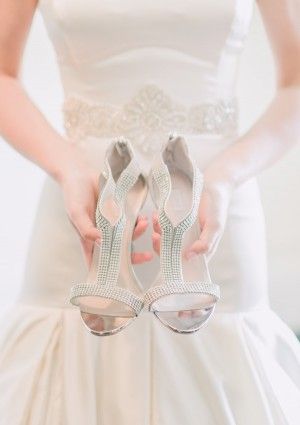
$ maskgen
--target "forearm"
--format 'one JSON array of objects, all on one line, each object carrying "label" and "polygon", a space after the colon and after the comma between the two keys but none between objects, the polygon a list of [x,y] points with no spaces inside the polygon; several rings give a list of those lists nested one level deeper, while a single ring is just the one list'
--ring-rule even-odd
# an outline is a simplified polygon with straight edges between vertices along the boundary
[{"label": "forearm", "polygon": [[56,180],[60,181],[67,168],[81,163],[80,155],[76,147],[65,138],[58,134],[34,104],[29,98],[17,79],[1,74],[0,79],[0,133],[8,143],[23,155],[35,163],[44,170]]},{"label": "forearm", "polygon": [[280,88],[273,100],[265,112],[252,128],[218,156],[209,164],[205,171],[205,180],[207,185],[211,184],[220,183],[228,184],[231,186],[237,186],[250,178],[255,176],[261,171],[274,163],[284,155],[296,142],[300,140],[300,85],[296,84],[284,88]]}]

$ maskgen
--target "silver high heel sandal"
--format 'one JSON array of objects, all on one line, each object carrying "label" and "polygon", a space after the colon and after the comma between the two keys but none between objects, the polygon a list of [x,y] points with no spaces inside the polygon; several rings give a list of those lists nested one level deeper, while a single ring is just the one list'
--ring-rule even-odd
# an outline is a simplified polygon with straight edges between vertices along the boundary
[{"label": "silver high heel sandal", "polygon": [[188,261],[184,258],[183,253],[199,236],[200,232],[198,220],[198,212],[203,182],[202,174],[190,158],[185,140],[182,136],[171,134],[158,159],[152,168],[149,178],[149,188],[153,199],[158,209],[158,218],[161,229],[160,274],[156,282],[146,293],[144,299],[146,305],[165,326],[178,333],[191,333],[199,330],[210,317],[220,296],[218,285],[212,283],[207,265],[206,256],[200,255]]},{"label": "silver high heel sandal", "polygon": [[132,236],[138,214],[144,203],[147,193],[147,184],[134,157],[134,153],[128,140],[124,138],[119,138],[113,140],[106,153],[105,164],[105,169],[99,177],[99,186],[100,192],[95,213],[96,224],[102,235],[100,244],[95,244],[92,262],[87,278],[87,283],[77,283],[71,289],[70,302],[80,308],[82,320],[91,333],[99,336],[115,334],[131,323],[138,315],[143,307],[142,288],[133,270],[131,262],[131,246]]}]

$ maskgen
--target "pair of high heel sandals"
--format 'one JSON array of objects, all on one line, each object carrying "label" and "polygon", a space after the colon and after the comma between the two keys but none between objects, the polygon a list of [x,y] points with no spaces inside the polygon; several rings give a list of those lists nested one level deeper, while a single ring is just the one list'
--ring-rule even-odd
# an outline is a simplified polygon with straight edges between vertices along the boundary
[{"label": "pair of high heel sandals", "polygon": [[[77,283],[71,289],[70,302],[79,307],[84,324],[92,334],[100,336],[116,334],[130,324],[145,307],[157,317],[161,323],[173,331],[185,334],[192,333],[200,329],[211,316],[220,297],[219,286],[211,281],[205,255],[199,255],[187,261],[183,252],[199,237],[200,232],[198,216],[198,212],[203,182],[202,174],[190,156],[184,137],[170,133],[167,141],[153,164],[148,179],[143,175],[135,156],[130,142],[124,137],[114,139],[106,152],[104,171],[99,176],[99,194],[95,214],[96,225],[101,232],[100,244],[94,244],[93,257],[86,283]],[[145,293],[132,267],[131,258],[132,237],[137,218],[147,196],[148,186],[158,212],[158,220],[161,230],[160,263],[160,271],[152,287]]]}]

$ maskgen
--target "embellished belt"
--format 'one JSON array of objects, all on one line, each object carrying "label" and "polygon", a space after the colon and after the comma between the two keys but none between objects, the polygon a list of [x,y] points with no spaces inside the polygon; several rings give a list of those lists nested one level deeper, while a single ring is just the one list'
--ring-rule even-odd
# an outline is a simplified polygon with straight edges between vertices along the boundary
[{"label": "embellished belt", "polygon": [[165,136],[172,132],[195,134],[217,134],[228,136],[236,134],[238,118],[236,99],[224,100],[195,104],[189,107],[178,103],[162,89],[153,84],[146,84],[126,103],[121,105],[116,105],[105,103],[91,103],[76,96],[67,97],[63,104],[64,127],[70,140],[78,141],[88,136],[107,137],[124,136],[130,138],[133,143],[138,145],[142,151],[147,152],[156,151],[163,141]]}]

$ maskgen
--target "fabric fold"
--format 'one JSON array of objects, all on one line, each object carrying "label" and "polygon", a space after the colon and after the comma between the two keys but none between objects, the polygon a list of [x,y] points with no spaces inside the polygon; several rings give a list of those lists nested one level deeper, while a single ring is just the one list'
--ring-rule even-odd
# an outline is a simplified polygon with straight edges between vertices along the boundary
[{"label": "fabric fold", "polygon": [[170,425],[186,423],[192,425],[203,423],[207,425],[297,425],[300,414],[300,384],[299,345],[295,335],[273,311],[268,309],[243,313],[216,313],[199,332],[188,336],[174,334],[164,327],[150,314],[142,314],[131,328],[118,335],[100,338],[91,335],[84,326],[78,309],[35,306],[18,303],[5,314],[9,321],[2,320],[0,347],[0,402],[1,425],[83,425],[118,425],[122,424]]}]

